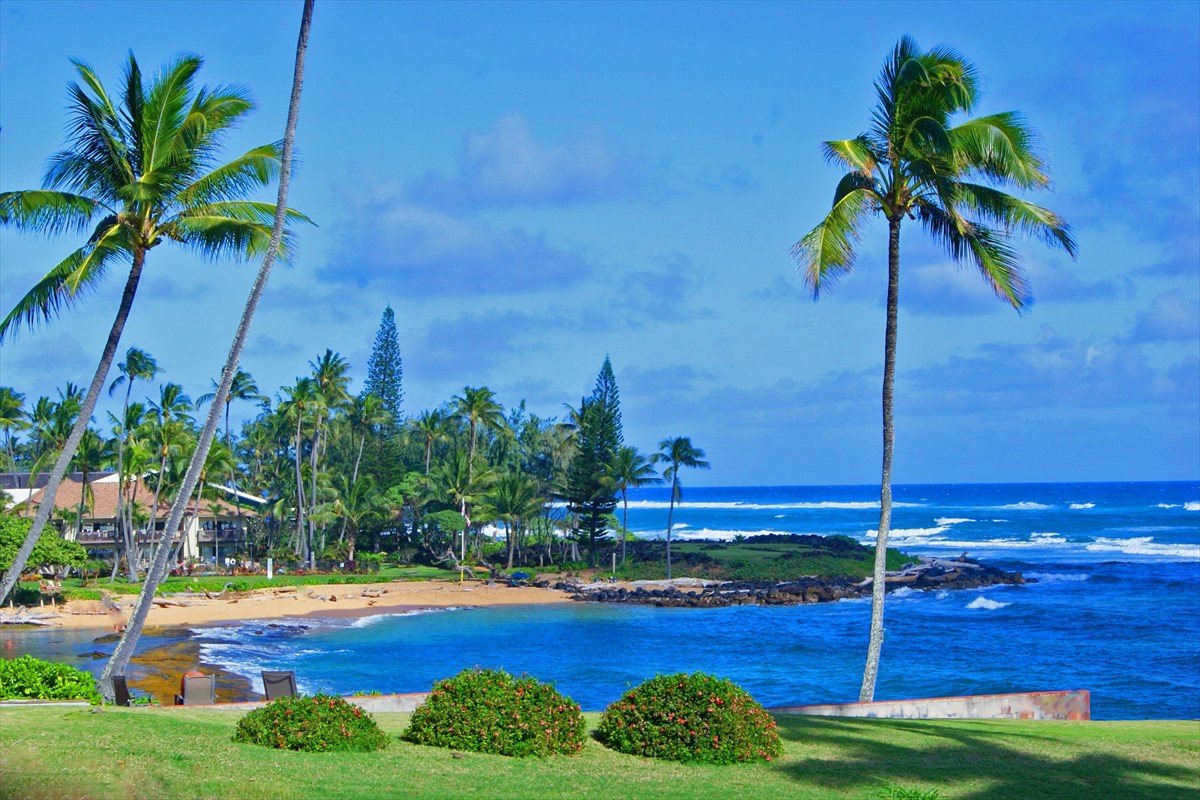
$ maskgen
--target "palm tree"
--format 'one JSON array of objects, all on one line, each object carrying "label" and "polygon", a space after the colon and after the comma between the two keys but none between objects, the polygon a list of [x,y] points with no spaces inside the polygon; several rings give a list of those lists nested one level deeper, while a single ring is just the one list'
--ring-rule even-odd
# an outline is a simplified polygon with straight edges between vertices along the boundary
[{"label": "palm tree", "polygon": [[357,434],[359,438],[356,456],[351,478],[351,483],[357,480],[366,439],[371,431],[392,421],[391,415],[384,406],[384,401],[376,395],[363,393],[353,398],[347,411],[347,424],[352,435]]},{"label": "palm tree", "polygon": [[[292,89],[283,143],[280,177],[269,246],[248,298],[222,373],[221,382],[201,433],[196,452],[185,476],[184,485],[187,490],[198,480],[203,461],[212,442],[218,422],[217,407],[224,403],[248,335],[250,325],[274,263],[276,253],[283,240],[295,134],[304,70],[304,64],[313,10],[314,0],[305,0],[297,45]],[[169,540],[164,533],[128,625],[98,682],[107,700],[112,694],[112,676],[124,674],[144,626],[155,592],[165,576],[167,563],[165,542]],[[182,517],[183,505],[177,497],[170,514],[168,527],[177,526]]]},{"label": "palm tree", "polygon": [[82,532],[83,522],[88,496],[93,493],[89,481],[89,475],[105,464],[112,455],[112,442],[104,439],[94,430],[89,427],[81,438],[73,462],[81,473],[81,494],[76,523],[76,540]]},{"label": "palm tree", "polygon": [[270,204],[241,199],[271,182],[279,170],[278,144],[262,145],[223,165],[216,160],[225,134],[254,107],[246,93],[237,88],[194,89],[194,80],[203,60],[191,54],[176,58],[146,85],[136,59],[130,54],[123,78],[119,107],[88,64],[72,61],[83,85],[73,82],[69,86],[71,121],[67,146],[51,158],[41,189],[0,193],[0,223],[39,233],[92,230],[85,244],[51,269],[16,305],[0,325],[0,341],[15,329],[57,316],[99,285],[113,265],[128,259],[130,267],[114,319],[77,422],[52,471],[33,525],[0,584],[0,602],[11,591],[50,514],[57,489],[92,415],[125,326],[150,249],[173,240],[206,258],[248,258],[263,254],[272,241],[270,223],[274,210]]},{"label": "palm tree", "polygon": [[360,478],[349,480],[343,475],[340,480],[339,495],[335,513],[343,520],[345,541],[348,545],[347,559],[354,562],[357,536],[362,526],[382,514],[383,502],[377,491],[374,478],[370,475],[365,475]]},{"label": "palm tree", "polygon": [[13,430],[24,430],[29,425],[28,416],[24,408],[24,402],[25,396],[9,386],[0,387],[0,429],[4,431],[5,449],[8,461],[8,469],[16,471],[13,441]]},{"label": "palm tree", "polygon": [[440,441],[445,441],[448,437],[447,425],[448,417],[442,409],[435,409],[422,412],[411,424],[418,436],[424,443],[424,475],[430,475],[431,457],[434,445]]},{"label": "palm tree", "polygon": [[667,438],[659,442],[659,452],[652,455],[652,463],[667,463],[663,473],[663,479],[671,484],[671,492],[666,533],[666,547],[667,579],[671,580],[672,574],[671,549],[670,549],[674,507],[682,495],[682,487],[679,478],[679,471],[681,467],[705,469],[711,468],[709,462],[702,460],[706,457],[704,451],[694,447],[688,437]]},{"label": "palm tree", "polygon": [[[239,367],[235,373],[223,405],[225,446],[231,455],[229,462],[228,479],[233,493],[238,523],[238,536],[244,536],[244,531],[240,498],[237,486],[237,459],[232,457],[233,451],[231,439],[229,416],[231,403],[235,400],[250,400],[261,403],[265,400],[252,376]],[[213,381],[214,392],[205,394],[197,399],[197,409],[200,404],[212,402],[219,387],[218,381]]]},{"label": "palm tree", "polygon": [[453,396],[455,413],[468,421],[470,433],[469,448],[469,464],[473,465],[476,451],[478,429],[481,427],[494,430],[500,428],[504,423],[502,406],[495,402],[495,394],[487,387],[474,388],[469,386],[464,388],[462,395]]},{"label": "palm tree", "polygon": [[284,396],[279,405],[280,421],[294,422],[295,430],[293,443],[296,493],[296,552],[307,559],[309,552],[309,540],[305,539],[304,508],[304,493],[302,471],[302,457],[303,451],[302,428],[307,416],[317,401],[316,388],[311,378],[298,378],[295,387],[283,389]]},{"label": "palm tree", "polygon": [[[131,581],[136,581],[136,561],[128,556],[130,552],[131,534],[122,523],[124,519],[125,491],[125,463],[124,456],[126,443],[135,426],[129,426],[130,397],[134,381],[138,379],[152,381],[160,371],[156,361],[149,353],[133,346],[126,351],[125,360],[118,364],[119,375],[109,386],[109,396],[124,382],[126,389],[123,405],[121,429],[118,433],[117,456],[118,487],[117,524],[123,535],[127,552],[127,566]],[[114,564],[118,560],[114,544]]]},{"label": "palm tree", "polygon": [[621,547],[621,563],[625,564],[626,556],[627,513],[628,506],[627,493],[629,489],[662,482],[655,472],[650,461],[633,446],[620,446],[612,463],[605,466],[604,482],[621,493],[623,508]]},{"label": "palm tree", "polygon": [[883,387],[883,455],[880,520],[876,542],[870,639],[859,701],[872,701],[883,638],[884,573],[891,512],[891,478],[894,442],[893,406],[899,283],[899,244],[902,221],[914,218],[944,248],[953,262],[973,264],[998,296],[1019,310],[1028,301],[1028,287],[1011,237],[1015,233],[1034,235],[1074,256],[1077,248],[1068,225],[1053,212],[1000,190],[1010,187],[1020,190],[1046,189],[1050,183],[1044,163],[1035,148],[1035,135],[1018,113],[1008,112],[952,123],[956,114],[970,114],[978,98],[975,67],[952,49],[941,47],[924,52],[906,35],[895,47],[875,84],[878,98],[869,131],[853,139],[824,143],[825,158],[849,169],[838,184],[830,213],[793,248],[793,253],[815,297],[825,285],[853,268],[862,226],[869,214],[881,214],[888,222],[888,288]]},{"label": "palm tree", "polygon": [[537,482],[530,476],[518,470],[503,473],[492,485],[486,496],[486,500],[496,516],[503,522],[506,534],[507,554],[506,569],[512,570],[514,557],[514,545],[519,533],[523,529],[527,520],[540,514],[544,505],[543,498],[539,495]]}]

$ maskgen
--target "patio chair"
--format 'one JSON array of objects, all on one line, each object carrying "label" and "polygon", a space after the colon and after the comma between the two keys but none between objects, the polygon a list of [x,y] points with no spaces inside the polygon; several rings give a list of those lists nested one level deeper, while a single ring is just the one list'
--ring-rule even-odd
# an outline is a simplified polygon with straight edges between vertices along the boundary
[{"label": "patio chair", "polygon": [[115,705],[120,706],[127,707],[131,706],[131,698],[127,684],[126,677],[122,675],[113,675],[112,682],[115,699]]},{"label": "patio chair", "polygon": [[208,675],[185,675],[182,680],[182,695],[175,694],[175,705],[210,705],[215,703],[215,677]]},{"label": "patio chair", "polygon": [[271,701],[279,698],[295,696],[297,692],[295,677],[293,671],[261,671],[267,701]]}]

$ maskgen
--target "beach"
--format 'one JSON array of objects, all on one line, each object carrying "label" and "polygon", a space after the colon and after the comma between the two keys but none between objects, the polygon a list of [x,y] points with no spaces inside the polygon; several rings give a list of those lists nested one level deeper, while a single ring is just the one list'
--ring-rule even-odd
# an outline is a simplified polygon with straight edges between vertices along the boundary
[{"label": "beach", "polygon": [[[506,605],[535,605],[571,602],[570,596],[561,591],[547,588],[515,587],[476,581],[424,581],[313,585],[232,593],[185,593],[156,598],[145,626],[169,628],[193,627],[244,620],[271,620],[311,617],[353,617],[392,614],[424,608],[479,607]],[[126,624],[136,602],[136,596],[115,596],[110,602],[76,601],[54,607],[31,608],[22,615],[50,626],[74,629],[118,630]],[[3,615],[11,619],[11,613],[6,610]]]}]

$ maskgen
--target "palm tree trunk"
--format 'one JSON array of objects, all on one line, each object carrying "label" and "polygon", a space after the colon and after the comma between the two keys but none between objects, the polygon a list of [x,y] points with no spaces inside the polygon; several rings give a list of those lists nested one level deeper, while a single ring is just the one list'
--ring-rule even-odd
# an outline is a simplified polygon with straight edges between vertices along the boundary
[{"label": "palm tree trunk", "polygon": [[295,435],[295,469],[297,490],[296,503],[296,538],[296,554],[302,556],[306,555],[304,548],[304,500],[303,483],[301,467],[301,453],[302,443],[300,430],[301,426],[302,415],[298,409],[296,437]]},{"label": "palm tree trunk", "polygon": [[245,534],[238,490],[236,473],[237,469],[236,459],[233,455],[229,425],[229,404],[228,397],[224,407],[225,421],[225,441],[231,457],[231,464],[228,479],[233,492],[238,524],[235,541],[240,538],[244,540]]},{"label": "palm tree trunk", "polygon": [[85,398],[78,418],[56,462],[44,491],[33,523],[7,572],[0,581],[0,604],[10,594],[23,570],[53,510],[56,493],[94,412],[97,401],[115,355],[141,276],[145,259],[145,250],[136,250],[133,255],[133,261],[116,315],[94,376]]},{"label": "palm tree trunk", "polygon": [[868,651],[859,698],[860,702],[873,702],[884,635],[884,615],[886,558],[892,503],[891,483],[894,443],[893,405],[898,313],[900,218],[889,219],[888,285],[884,372],[882,398],[883,434],[883,451],[881,485],[881,508],[876,544],[872,589],[872,608]]},{"label": "palm tree trunk", "polygon": [[622,490],[623,512],[622,528],[621,547],[621,561],[622,567],[625,563],[626,559],[627,520],[627,495],[626,490],[623,486]]},{"label": "palm tree trunk", "polygon": [[[126,550],[128,568],[130,559],[129,557],[128,538],[124,523],[125,495],[124,462],[123,455],[128,436],[128,408],[134,379],[131,371],[127,386],[127,390],[123,405],[121,423],[122,432],[118,445],[118,462],[117,466],[118,486],[117,508],[115,522],[123,539]],[[118,571],[119,554],[116,542],[116,536],[114,532],[114,564],[110,584]]]},{"label": "palm tree trunk", "polygon": [[[297,117],[303,77],[304,61],[312,15],[314,0],[305,0],[297,48],[292,94],[284,139],[278,196],[272,238],[247,302],[222,374],[222,379],[184,481],[184,486],[171,510],[170,523],[178,525],[186,498],[198,478],[212,442],[218,419],[217,407],[227,397],[259,300],[264,289],[282,239]],[[165,574],[167,549],[160,538],[160,545],[139,597],[129,624],[98,681],[101,690],[107,700],[113,697],[112,676],[124,674],[144,626],[155,593]]]},{"label": "palm tree trunk", "polygon": [[673,511],[677,489],[677,477],[679,465],[673,465],[672,484],[667,529],[666,534],[666,550],[667,580],[672,580],[671,543],[671,538],[673,519]]}]

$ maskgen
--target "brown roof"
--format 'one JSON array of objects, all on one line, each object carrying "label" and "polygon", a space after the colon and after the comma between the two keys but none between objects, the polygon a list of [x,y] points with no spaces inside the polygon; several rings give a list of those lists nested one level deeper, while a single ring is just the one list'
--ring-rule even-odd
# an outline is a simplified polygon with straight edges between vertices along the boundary
[{"label": "brown roof", "polygon": [[[85,520],[115,520],[118,497],[118,483],[115,479],[89,481],[92,495],[88,504]],[[55,509],[78,510],[82,488],[82,481],[75,478],[64,478],[54,498]],[[236,516],[237,510],[233,504],[222,499],[201,497],[199,515],[201,519],[214,517],[209,508],[215,503],[220,506],[220,516]],[[148,509],[154,498],[154,486],[139,478],[137,482],[136,494],[130,493],[139,505]],[[170,513],[172,497],[160,497],[156,516],[161,519]],[[37,490],[29,500],[33,507],[39,506],[44,490]],[[253,508],[243,504],[242,515],[254,515]],[[194,495],[188,506],[189,512],[194,506]]]}]

